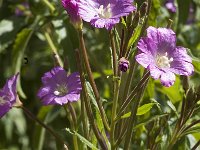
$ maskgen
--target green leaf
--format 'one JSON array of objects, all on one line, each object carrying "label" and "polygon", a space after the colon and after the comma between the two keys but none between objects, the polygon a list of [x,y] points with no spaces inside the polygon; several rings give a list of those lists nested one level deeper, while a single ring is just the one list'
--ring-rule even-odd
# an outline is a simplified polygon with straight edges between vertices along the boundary
[{"label": "green leaf", "polygon": [[171,101],[167,101],[168,106],[175,112],[178,117],[178,113],[175,106],[173,105]]},{"label": "green leaf", "polygon": [[173,104],[182,100],[183,96],[183,90],[181,85],[181,81],[180,81],[179,77],[176,77],[176,79],[174,85],[170,87],[165,87],[160,84],[160,81],[156,81],[157,83],[157,87],[156,89],[165,95],[167,95],[170,100],[171,100]]},{"label": "green leaf", "polygon": [[199,133],[200,131],[200,126],[196,126],[194,127],[193,127],[182,133],[181,136],[182,136],[195,133]]},{"label": "green leaf", "polygon": [[197,72],[199,75],[200,73],[200,61],[196,60],[193,60],[192,63],[194,67],[196,73]]},{"label": "green leaf", "polygon": [[154,105],[157,103],[147,103],[149,104],[145,104],[139,107],[137,111],[137,114],[135,115],[144,115],[146,113],[150,111],[153,106]]},{"label": "green leaf", "polygon": [[[32,36],[33,30],[28,28],[23,29],[19,34],[18,32],[18,34],[13,47],[13,68],[15,73],[20,72],[23,58],[24,53],[31,36]],[[26,98],[26,96],[23,91],[21,85],[21,80],[19,79],[17,87],[19,93],[21,97]]]},{"label": "green leaf", "polygon": [[99,149],[95,147],[91,142],[86,139],[81,135],[74,131],[72,131],[68,128],[66,128],[66,131],[73,135],[76,135],[80,140],[82,142],[88,146],[89,147],[95,150],[97,150]]},{"label": "green leaf", "polygon": [[159,16],[160,2],[159,0],[152,0],[151,10],[150,11],[148,21],[148,25],[151,26],[157,26],[157,16]]},{"label": "green leaf", "polygon": [[86,82],[86,86],[88,93],[89,97],[91,98],[92,102],[97,109],[99,110],[95,97],[94,93],[91,86],[89,82]]},{"label": "green leaf", "polygon": [[130,117],[131,113],[132,112],[129,112],[127,113],[122,116],[121,115],[121,119],[127,118]]},{"label": "green leaf", "polygon": [[[149,104],[145,104],[139,107],[137,111],[137,113],[136,115],[140,116],[138,115],[143,115],[148,112],[150,111],[153,106],[154,105],[157,103],[147,103]],[[129,112],[127,113],[122,116],[121,115],[121,119],[127,118],[130,117],[131,113],[132,112]]]},{"label": "green leaf", "polygon": [[128,49],[131,47],[140,35],[143,25],[141,24],[139,24],[136,28],[134,33],[132,37],[130,39],[128,43]]}]

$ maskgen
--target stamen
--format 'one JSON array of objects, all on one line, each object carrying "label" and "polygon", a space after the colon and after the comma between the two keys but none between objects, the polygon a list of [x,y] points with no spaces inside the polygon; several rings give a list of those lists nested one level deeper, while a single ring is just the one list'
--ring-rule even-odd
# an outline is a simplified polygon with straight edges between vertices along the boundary
[{"label": "stamen", "polygon": [[158,55],[156,59],[156,63],[159,68],[165,68],[170,67],[170,64],[173,60],[173,58],[168,59],[170,58],[168,58],[168,53],[167,52],[163,55],[165,56]]},{"label": "stamen", "polygon": [[64,83],[63,85],[57,85],[57,87],[55,91],[54,90],[54,95],[59,96],[63,96],[67,94],[68,90],[67,91],[67,87]]},{"label": "stamen", "polygon": [[103,18],[109,18],[113,15],[111,13],[111,9],[110,5],[111,7],[110,2],[107,6],[107,7],[104,8],[103,4],[102,6],[101,4],[98,10],[97,8],[97,11],[100,17]]}]

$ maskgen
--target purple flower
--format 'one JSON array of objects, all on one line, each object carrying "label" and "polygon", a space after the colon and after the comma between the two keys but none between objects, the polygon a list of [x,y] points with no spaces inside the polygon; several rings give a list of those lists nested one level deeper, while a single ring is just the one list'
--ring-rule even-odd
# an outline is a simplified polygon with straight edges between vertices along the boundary
[{"label": "purple flower", "polygon": [[42,103],[45,105],[52,105],[57,104],[61,105],[65,104],[69,102],[77,101],[80,97],[80,93],[82,89],[81,86],[80,77],[78,72],[72,73],[71,75],[67,76],[67,74],[63,68],[59,67],[56,67],[43,75],[42,80],[43,85],[38,92],[38,97],[42,99]]},{"label": "purple flower", "polygon": [[167,0],[165,4],[165,7],[170,11],[173,13],[177,12],[176,11],[176,7],[174,3],[174,0]]},{"label": "purple flower", "polygon": [[15,104],[17,96],[16,86],[18,77],[19,74],[16,74],[6,81],[6,83],[2,89],[0,89],[0,118],[4,116],[12,107]]},{"label": "purple flower", "polygon": [[147,30],[147,37],[142,37],[144,38],[140,39],[137,46],[141,53],[136,56],[136,58],[137,62],[149,70],[151,75],[154,79],[159,79],[160,77],[161,82],[164,86],[168,87],[174,84],[175,80],[175,74],[183,75],[188,76],[192,74],[194,70],[194,68],[192,64],[192,61],[185,48],[184,47],[176,46],[176,36],[174,32],[170,29],[164,28],[159,28],[149,27]]},{"label": "purple flower", "polygon": [[120,57],[119,64],[119,68],[122,72],[126,72],[128,70],[129,66],[129,61],[127,60],[123,57],[121,59]]},{"label": "purple flower", "polygon": [[82,19],[86,21],[92,23],[90,24],[98,28],[104,28],[104,27],[109,30],[117,23],[119,23],[120,19],[120,17],[125,16],[126,16],[136,8],[132,5],[133,0],[79,0],[78,7],[79,5],[79,13]]},{"label": "purple flower", "polygon": [[24,16],[25,14],[25,10],[26,12],[29,8],[29,6],[28,2],[24,2],[22,3],[15,8],[15,15],[18,16]]},{"label": "purple flower", "polygon": [[65,9],[69,15],[70,19],[72,24],[77,25],[83,24],[81,22],[81,19],[78,13],[78,5],[76,0],[62,0],[62,4]]}]

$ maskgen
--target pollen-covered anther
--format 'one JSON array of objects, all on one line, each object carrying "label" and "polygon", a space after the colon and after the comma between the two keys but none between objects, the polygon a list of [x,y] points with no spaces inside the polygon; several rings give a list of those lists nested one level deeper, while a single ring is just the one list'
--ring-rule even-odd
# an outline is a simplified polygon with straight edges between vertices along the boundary
[{"label": "pollen-covered anther", "polygon": [[156,59],[157,66],[161,68],[171,67],[170,66],[170,64],[173,60],[172,56],[171,58],[168,57],[168,53],[166,52],[164,56],[158,55]]},{"label": "pollen-covered anther", "polygon": [[102,6],[101,4],[98,10],[97,8],[97,11],[100,17],[106,19],[106,18],[110,18],[112,16],[110,4],[108,4],[107,7],[104,8],[103,4]]}]

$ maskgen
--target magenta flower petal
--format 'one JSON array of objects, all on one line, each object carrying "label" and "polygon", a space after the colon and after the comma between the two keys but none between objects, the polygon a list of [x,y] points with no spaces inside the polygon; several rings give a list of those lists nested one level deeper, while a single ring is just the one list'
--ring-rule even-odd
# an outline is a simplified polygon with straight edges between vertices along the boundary
[{"label": "magenta flower petal", "polygon": [[187,53],[186,49],[183,47],[176,47],[176,48],[170,55],[174,56],[173,57],[173,62],[171,64],[171,71],[177,74],[189,76],[190,74],[191,76],[194,71],[194,68],[192,64],[192,60]]},{"label": "magenta flower petal", "polygon": [[72,93],[67,95],[67,99],[71,102],[75,101],[80,98],[80,94],[75,94],[77,93],[73,94]]},{"label": "magenta flower petal", "polygon": [[192,74],[194,70],[194,68],[192,64],[192,60],[188,54],[185,48],[176,46],[176,36],[174,32],[170,29],[164,28],[159,28],[149,27],[147,30],[147,37],[144,37],[140,39],[137,46],[140,51],[140,52],[136,57],[136,61],[144,67],[148,69],[150,71],[150,75],[155,79],[160,79],[163,85],[168,87],[174,84],[175,80],[175,74],[184,75],[188,76]]},{"label": "magenta flower petal", "polygon": [[81,86],[80,78],[79,73],[75,72],[68,76],[64,69],[60,67],[56,67],[43,75],[42,80],[43,85],[39,90],[37,94],[40,99],[42,99],[43,106],[44,105],[53,105],[57,104],[62,105],[72,101],[77,101],[80,97],[80,93],[82,89]]},{"label": "magenta flower petal", "polygon": [[152,77],[152,78],[156,79],[156,80],[160,78],[160,77],[163,72],[164,71],[162,71],[154,65],[150,65],[146,68],[149,70],[150,70],[150,74]]},{"label": "magenta flower petal", "polygon": [[137,47],[141,51],[146,54],[148,55],[152,55],[155,56],[157,52],[157,47],[156,43],[154,43],[153,39],[149,38],[144,38],[141,40],[139,40]]},{"label": "magenta flower petal", "polygon": [[96,0],[79,0],[78,4],[79,8],[79,14],[84,21],[89,22],[94,26],[98,28],[104,28],[104,27],[109,30],[117,23],[119,23],[120,19],[120,17],[125,16],[126,16],[130,13],[135,10],[135,8],[132,4],[132,1],[130,0],[109,0],[111,1],[105,0],[100,0],[102,1]]},{"label": "magenta flower petal", "polygon": [[145,53],[141,53],[137,55],[136,58],[137,62],[143,66],[143,67],[147,68],[149,64],[150,64],[154,63],[152,61],[155,59],[152,57],[153,56],[149,54],[149,55]]},{"label": "magenta flower petal", "polygon": [[[175,49],[176,43],[176,36],[174,32],[170,29],[166,28],[158,28],[152,27],[150,26],[147,30],[147,35],[148,39],[150,39],[157,45],[157,49],[159,49],[159,53],[165,53],[167,51],[172,50],[173,52],[174,47]],[[149,44],[150,46],[150,43]]]},{"label": "magenta flower petal", "polygon": [[4,115],[11,109],[13,105],[16,101],[17,95],[16,84],[17,86],[17,81],[19,74],[17,74],[13,76],[7,80],[5,85],[4,86],[0,91],[0,118]]},{"label": "magenta flower petal", "polygon": [[[0,103],[0,118],[4,116],[12,107],[11,103],[8,101],[4,102],[6,103]],[[0,101],[2,101],[1,99]]]},{"label": "magenta flower petal", "polygon": [[160,79],[163,86],[169,87],[173,85],[175,81],[175,74],[171,72],[167,71],[169,72],[163,72],[161,75]]},{"label": "magenta flower petal", "polygon": [[77,25],[81,24],[81,19],[78,12],[78,5],[76,0],[62,0],[62,4],[65,9],[69,15],[70,19],[72,23],[72,24]]}]

